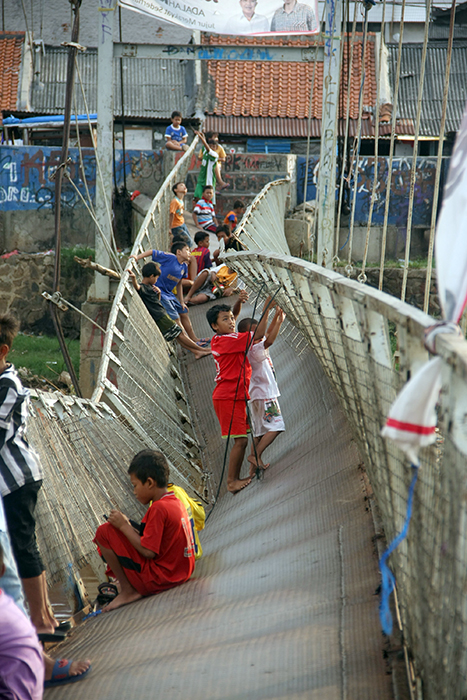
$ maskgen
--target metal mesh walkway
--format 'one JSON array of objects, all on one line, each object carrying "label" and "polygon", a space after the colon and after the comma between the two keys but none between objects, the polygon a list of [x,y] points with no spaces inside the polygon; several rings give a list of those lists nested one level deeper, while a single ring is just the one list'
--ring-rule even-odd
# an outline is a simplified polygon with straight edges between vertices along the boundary
[{"label": "metal mesh walkway", "polygon": [[[47,700],[66,696],[67,700],[153,699],[228,700],[385,700],[393,697],[391,677],[384,659],[375,592],[378,582],[373,523],[365,503],[365,487],[358,454],[345,419],[319,364],[308,349],[298,354],[287,330],[271,349],[282,393],[281,404],[288,429],[266,453],[271,465],[263,481],[257,481],[235,497],[223,492],[202,536],[204,554],[191,581],[180,587],[91,620],[75,631],[70,640],[55,649],[54,655],[91,657],[94,669],[85,681],[45,692]],[[196,420],[207,468],[212,471],[214,484],[218,483],[222,466],[223,446],[210,400],[215,366],[209,358],[196,362],[190,357],[184,360],[192,414]],[[204,317],[207,305],[190,311],[196,331],[203,336],[207,329]]]}]

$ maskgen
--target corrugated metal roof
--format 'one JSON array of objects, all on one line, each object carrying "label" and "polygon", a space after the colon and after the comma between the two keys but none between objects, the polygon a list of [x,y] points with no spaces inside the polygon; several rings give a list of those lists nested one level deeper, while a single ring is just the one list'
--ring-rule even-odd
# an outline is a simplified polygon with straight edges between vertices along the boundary
[{"label": "corrugated metal roof", "polygon": [[[124,113],[126,117],[161,118],[167,119],[175,108],[187,115],[187,99],[185,95],[185,63],[172,60],[157,59],[151,60],[131,58],[122,60],[124,91]],[[41,57],[39,83],[35,81],[31,93],[31,112],[44,114],[63,113],[65,100],[66,74],[68,51],[64,48],[46,47],[46,54]],[[97,112],[97,49],[89,49],[85,52],[78,54],[77,61],[86,96],[89,112]],[[114,61],[114,115],[121,115],[120,61]],[[86,109],[79,81],[76,74],[75,83],[76,106],[78,113],[85,113]]]},{"label": "corrugated metal roof", "polygon": [[[422,104],[420,135],[435,137],[439,136],[447,52],[447,45],[436,42],[427,46],[426,68]],[[456,132],[460,125],[467,97],[467,41],[459,41],[454,44],[453,48],[447,107],[446,132]],[[419,44],[402,45],[401,74],[397,112],[403,118],[416,122],[417,100],[423,45]],[[398,45],[388,45],[389,75],[392,89],[394,92],[398,50]]]},{"label": "corrugated metal roof", "polygon": [[[406,3],[404,14],[404,23],[424,23],[426,18],[426,5],[424,0],[419,0],[415,2]],[[402,0],[399,2],[386,2],[385,17],[386,22],[394,21],[399,23],[401,16]],[[383,2],[376,2],[376,4],[370,8],[368,15],[368,22],[382,22]],[[357,13],[357,21],[362,21],[364,12],[361,2],[350,2],[349,16],[351,22],[353,19],[355,6]],[[321,19],[323,16],[323,11],[325,3],[321,0],[318,1],[318,14]],[[448,7],[450,3],[436,1],[437,7]]]}]

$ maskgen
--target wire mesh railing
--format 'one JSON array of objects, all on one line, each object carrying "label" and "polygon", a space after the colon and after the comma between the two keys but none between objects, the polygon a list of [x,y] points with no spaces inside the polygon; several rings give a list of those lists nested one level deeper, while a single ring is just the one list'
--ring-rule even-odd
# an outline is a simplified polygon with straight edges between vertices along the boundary
[{"label": "wire mesh railing", "polygon": [[[228,253],[225,258],[254,291],[273,295],[300,334],[291,342],[295,349],[304,339],[312,347],[341,402],[360,448],[379,509],[386,537],[389,541],[401,530],[406,514],[408,490],[412,474],[409,461],[397,447],[383,440],[380,433],[392,403],[401,387],[429,356],[422,342],[424,329],[433,323],[433,318],[391,296],[308,262],[272,252]],[[444,361],[444,380],[439,405],[439,430],[437,443],[422,451],[419,483],[415,493],[414,512],[408,538],[391,556],[390,563],[396,577],[403,632],[423,681],[423,697],[429,700],[437,698],[464,698],[467,693],[467,556],[466,501],[463,487],[467,444],[464,427],[467,404],[467,346],[465,341],[444,335],[441,355]],[[271,189],[268,195],[242,223],[245,231],[259,216],[263,225],[273,232],[282,225],[270,213],[275,210],[269,199],[282,193]]]},{"label": "wire mesh railing", "polygon": [[[140,436],[146,436],[147,446],[161,450],[169,459],[174,478],[200,495],[204,495],[206,486],[199,456],[198,448],[191,421],[188,403],[174,350],[168,351],[168,347],[129,280],[128,271],[124,270],[114,300],[109,318],[97,383],[93,398],[95,402],[106,401]],[[167,250],[169,243],[169,204],[173,197],[172,186],[185,178],[192,155],[195,151],[198,143],[197,137],[167,178],[153,201],[141,227],[133,247],[133,254],[149,249]]]},{"label": "wire mesh railing", "polygon": [[[56,393],[36,392],[28,432],[31,443],[38,453],[44,468],[45,477],[38,504],[38,539],[46,567],[49,583],[73,581],[72,573],[89,563],[96,572],[101,572],[101,563],[92,541],[96,529],[110,508],[117,507],[136,519],[142,515],[128,485],[127,468],[133,456],[141,449],[150,448],[161,450],[169,461],[172,481],[204,499],[210,500],[209,485],[201,463],[198,443],[193,429],[189,405],[175,348],[166,343],[129,280],[128,272],[124,271],[114,299],[106,332],[97,386],[92,400],[85,400]],[[169,234],[169,204],[174,183],[185,178],[191,156],[197,145],[197,138],[189,150],[179,161],[154,199],[134,244],[134,253],[148,247],[167,249]]]}]

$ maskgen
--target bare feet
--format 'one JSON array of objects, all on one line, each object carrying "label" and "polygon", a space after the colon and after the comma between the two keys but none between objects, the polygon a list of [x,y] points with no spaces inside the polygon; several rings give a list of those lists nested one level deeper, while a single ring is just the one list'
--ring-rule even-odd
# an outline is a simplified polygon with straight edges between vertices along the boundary
[{"label": "bare feet", "polygon": [[205,357],[212,354],[210,349],[203,349],[201,347],[199,351],[192,351],[195,356],[195,357],[197,360],[203,357]]},{"label": "bare feet", "polygon": [[243,489],[251,483],[251,477],[242,479],[238,479],[231,482],[228,482],[227,487],[229,492],[230,492],[234,495]]},{"label": "bare feet", "polygon": [[[73,661],[70,668],[69,673],[70,676],[77,676],[82,674],[89,668],[91,664],[90,660],[81,660]],[[50,680],[52,676],[52,671],[55,663],[55,659],[51,658],[48,654],[43,653],[43,657],[45,668],[45,681]]]},{"label": "bare feet", "polygon": [[258,468],[263,470],[267,469],[270,465],[270,463],[263,463],[260,457],[259,457],[257,462],[255,455],[251,455],[247,458],[250,463],[250,477],[254,477]]},{"label": "bare feet", "polygon": [[113,610],[136,601],[144,597],[134,589],[130,591],[120,592],[110,603],[103,608],[103,612],[109,612]]}]

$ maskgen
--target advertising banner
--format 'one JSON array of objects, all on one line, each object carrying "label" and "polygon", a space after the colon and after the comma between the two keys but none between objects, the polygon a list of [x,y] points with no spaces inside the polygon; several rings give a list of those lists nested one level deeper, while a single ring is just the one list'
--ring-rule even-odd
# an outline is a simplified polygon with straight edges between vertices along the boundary
[{"label": "advertising banner", "polygon": [[319,30],[317,0],[309,0],[305,3],[294,0],[235,0],[157,0],[119,0],[120,6],[184,26],[190,29],[212,33],[235,35],[271,35],[316,34]]}]

